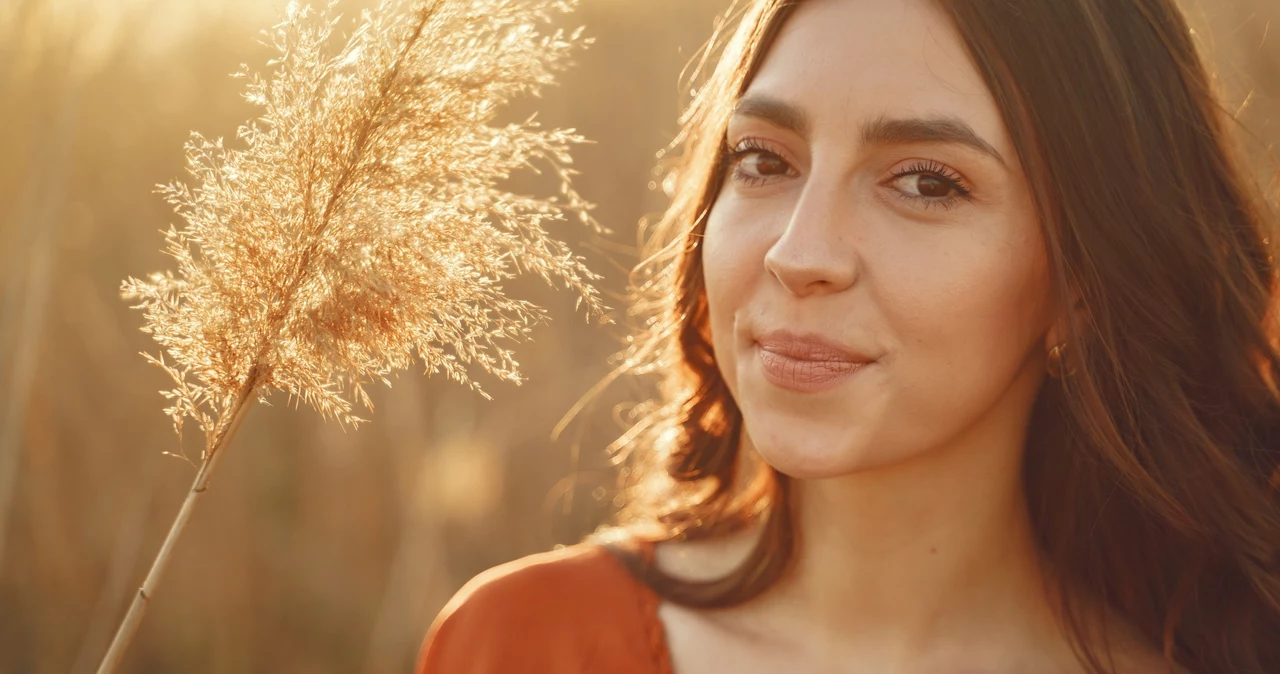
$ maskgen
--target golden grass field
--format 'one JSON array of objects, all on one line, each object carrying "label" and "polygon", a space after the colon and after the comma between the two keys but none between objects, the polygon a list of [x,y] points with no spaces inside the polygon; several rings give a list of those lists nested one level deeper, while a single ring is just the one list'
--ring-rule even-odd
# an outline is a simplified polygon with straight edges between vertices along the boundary
[{"label": "golden grass field", "polygon": [[[420,369],[402,372],[390,389],[373,387],[373,422],[348,432],[279,396],[250,413],[185,534],[122,671],[132,672],[406,672],[432,616],[463,582],[486,567],[578,539],[608,517],[617,493],[604,447],[623,429],[614,407],[649,395],[641,381],[614,384],[554,440],[551,429],[608,370],[625,334],[625,272],[635,261],[636,225],[665,206],[655,156],[672,138],[685,91],[679,74],[705,41],[728,0],[584,0],[570,22],[597,40],[540,100],[515,102],[513,113],[537,111],[546,127],[574,127],[594,142],[575,148],[576,186],[613,234],[599,237],[572,223],[553,232],[587,256],[620,323],[600,328],[573,309],[573,297],[530,278],[510,285],[511,293],[547,307],[554,319],[516,350],[527,383],[519,387],[481,378],[492,402]],[[176,218],[153,187],[182,176],[187,133],[229,137],[253,112],[229,73],[267,58],[257,32],[273,24],[285,0],[0,0],[0,673],[92,673],[191,482],[193,467],[162,453],[178,448],[158,390],[169,383],[137,353],[158,350],[118,292],[121,279],[171,267],[160,232]],[[1201,0],[1186,5],[1223,82],[1227,105],[1239,118],[1263,181],[1276,193],[1274,147],[1280,139],[1280,0]]]}]

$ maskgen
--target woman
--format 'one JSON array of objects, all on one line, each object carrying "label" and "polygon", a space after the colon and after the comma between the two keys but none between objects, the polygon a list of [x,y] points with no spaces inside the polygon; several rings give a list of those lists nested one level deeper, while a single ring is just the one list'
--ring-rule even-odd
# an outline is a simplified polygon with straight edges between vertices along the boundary
[{"label": "woman", "polygon": [[752,4],[687,116],[676,193],[640,287],[659,317],[629,355],[635,370],[664,375],[663,399],[619,444],[630,451],[629,504],[620,523],[583,544],[498,567],[472,581],[441,614],[423,646],[418,672],[597,672],[658,674],[720,672],[1033,673],[1080,672],[1280,673],[1280,424],[1270,231],[1275,222],[1244,167],[1185,22],[1171,0],[761,0]]}]

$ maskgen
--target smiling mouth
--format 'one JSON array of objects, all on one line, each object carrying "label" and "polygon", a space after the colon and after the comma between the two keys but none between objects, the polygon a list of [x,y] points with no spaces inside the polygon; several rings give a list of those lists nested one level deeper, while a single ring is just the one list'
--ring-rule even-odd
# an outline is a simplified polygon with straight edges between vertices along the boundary
[{"label": "smiling mouth", "polygon": [[766,379],[776,386],[796,392],[813,393],[834,388],[868,365],[875,363],[874,359],[853,353],[819,338],[773,333],[760,339],[756,342],[758,358]]}]

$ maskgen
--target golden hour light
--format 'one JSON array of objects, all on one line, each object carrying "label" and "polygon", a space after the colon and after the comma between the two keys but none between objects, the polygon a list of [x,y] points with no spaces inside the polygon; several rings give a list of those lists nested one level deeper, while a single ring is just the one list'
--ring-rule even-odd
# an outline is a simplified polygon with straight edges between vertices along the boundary
[{"label": "golden hour light", "polygon": [[0,0],[0,671],[26,674],[303,673],[422,674],[845,674],[1273,674],[1280,671],[1280,298],[1280,2],[1257,0]]}]

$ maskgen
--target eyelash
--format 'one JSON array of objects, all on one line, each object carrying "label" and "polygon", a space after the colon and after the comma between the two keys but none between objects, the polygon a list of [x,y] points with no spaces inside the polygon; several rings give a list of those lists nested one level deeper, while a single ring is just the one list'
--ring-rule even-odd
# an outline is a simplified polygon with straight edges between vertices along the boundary
[{"label": "eyelash", "polygon": [[905,168],[891,174],[894,181],[911,175],[927,175],[936,177],[941,179],[951,187],[955,194],[941,199],[906,194],[896,190],[899,197],[911,202],[919,202],[924,208],[932,208],[936,207],[948,210],[956,205],[957,200],[971,200],[971,190],[965,183],[963,177],[944,165],[932,160],[919,160]]},{"label": "eyelash", "polygon": [[[904,169],[891,173],[892,181],[915,175],[926,175],[940,178],[950,186],[956,194],[942,199],[906,194],[899,190],[893,190],[903,200],[917,203],[925,208],[941,208],[948,210],[956,205],[959,199],[971,200],[971,190],[960,175],[944,165],[932,160],[918,160]],[[761,153],[767,154],[787,162],[780,154],[770,149],[760,140],[753,138],[746,138],[741,141],[736,148],[726,144],[722,152],[722,161],[731,179],[750,187],[760,186],[767,182],[766,178],[748,175],[739,168],[740,160],[752,154]]]},{"label": "eyelash", "polygon": [[732,179],[751,187],[760,186],[766,182],[765,178],[751,176],[742,172],[739,167],[740,161],[747,156],[758,153],[762,153],[776,157],[785,161],[780,154],[771,150],[760,140],[753,138],[746,138],[741,141],[736,148],[726,144],[722,153],[722,160]]}]

